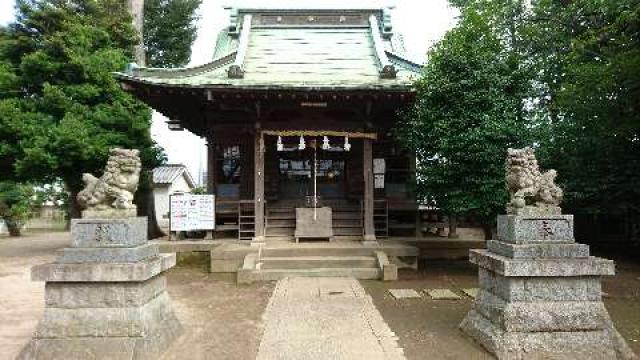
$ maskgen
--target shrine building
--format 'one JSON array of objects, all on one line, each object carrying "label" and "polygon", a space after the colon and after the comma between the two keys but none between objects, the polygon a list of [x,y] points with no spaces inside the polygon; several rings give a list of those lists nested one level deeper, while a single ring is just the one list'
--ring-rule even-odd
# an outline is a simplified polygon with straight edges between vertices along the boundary
[{"label": "shrine building", "polygon": [[[167,123],[171,130],[186,130],[206,139],[208,151],[207,192],[216,195],[216,239],[235,239],[234,246],[261,244],[265,246],[318,246],[319,242],[348,247],[387,248],[389,257],[416,256],[416,248],[391,241],[395,239],[420,237],[425,227],[444,228],[438,217],[420,213],[411,185],[415,176],[415,157],[395,141],[393,131],[399,121],[398,112],[416,99],[412,82],[420,76],[421,65],[407,59],[401,36],[393,31],[389,8],[363,8],[334,10],[230,8],[230,24],[218,35],[212,62],[200,66],[176,69],[160,69],[131,66],[126,71],[115,75],[124,89],[170,119]],[[232,270],[252,265],[244,259],[221,266]],[[297,239],[311,244],[296,244]]]}]

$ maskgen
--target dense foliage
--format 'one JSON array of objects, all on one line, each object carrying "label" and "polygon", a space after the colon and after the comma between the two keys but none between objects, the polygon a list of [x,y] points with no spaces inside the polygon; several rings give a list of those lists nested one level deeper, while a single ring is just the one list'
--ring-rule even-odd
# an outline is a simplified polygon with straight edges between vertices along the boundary
[{"label": "dense foliage", "polygon": [[463,11],[458,26],[449,32],[429,53],[429,60],[422,77],[416,84],[418,93],[416,105],[404,113],[404,121],[398,132],[399,137],[418,155],[418,193],[448,214],[465,214],[472,213],[486,220],[487,225],[492,224],[494,216],[505,206],[507,195],[504,180],[504,155],[508,147],[523,145],[527,142],[525,113],[523,104],[529,93],[528,69],[522,66],[523,60],[518,52],[513,50],[512,41],[517,34],[498,32],[492,24],[492,20],[483,10],[469,7]]},{"label": "dense foliage", "polygon": [[26,221],[29,217],[35,205],[34,192],[33,187],[31,186],[10,181],[2,181],[0,184],[0,217],[6,225],[8,231],[11,236],[19,236]]},{"label": "dense foliage", "polygon": [[418,101],[405,115],[399,134],[409,147],[417,151],[419,158],[419,192],[449,213],[476,212],[487,215],[495,213],[504,202],[503,173],[502,165],[507,145],[536,145],[542,167],[558,169],[560,182],[566,193],[565,207],[576,213],[616,212],[638,214],[640,199],[640,107],[640,0],[579,0],[567,1],[541,0],[529,2],[514,0],[451,0],[461,11],[459,22],[431,51],[422,79],[417,83]]},{"label": "dense foliage", "polygon": [[143,28],[146,57],[146,65],[152,67],[176,67],[186,65],[189,61],[191,53],[191,46],[196,37],[197,31],[195,24],[197,20],[196,11],[200,5],[202,0],[146,0],[144,6],[144,24]]},{"label": "dense foliage", "polygon": [[72,195],[82,189],[81,175],[85,172],[100,174],[106,161],[110,147],[140,148],[144,169],[151,169],[163,159],[161,153],[150,138],[151,114],[149,108],[121,90],[111,73],[123,69],[132,57],[132,48],[138,42],[123,0],[20,0],[16,22],[0,31],[0,173],[3,179],[49,183],[61,179]]},{"label": "dense foliage", "polygon": [[568,205],[576,212],[639,213],[640,193],[640,123],[640,0],[582,0],[567,2],[541,0],[536,3],[530,18],[530,53],[540,71],[536,79],[541,83],[539,117],[545,131],[540,134],[542,161],[559,170],[560,179],[566,190]]}]

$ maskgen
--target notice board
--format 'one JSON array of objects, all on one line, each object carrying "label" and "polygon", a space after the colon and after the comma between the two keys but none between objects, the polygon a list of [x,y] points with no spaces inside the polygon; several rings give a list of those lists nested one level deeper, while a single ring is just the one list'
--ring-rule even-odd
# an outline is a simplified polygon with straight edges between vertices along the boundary
[{"label": "notice board", "polygon": [[203,195],[181,194],[170,195],[170,231],[184,231],[207,230],[215,230],[215,195]]}]

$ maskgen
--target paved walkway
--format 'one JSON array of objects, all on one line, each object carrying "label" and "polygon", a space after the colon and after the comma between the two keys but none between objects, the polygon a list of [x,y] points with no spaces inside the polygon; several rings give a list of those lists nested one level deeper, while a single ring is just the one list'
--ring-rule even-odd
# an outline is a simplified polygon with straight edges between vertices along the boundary
[{"label": "paved walkway", "polygon": [[286,278],[278,282],[264,315],[265,329],[259,349],[257,360],[286,359],[365,359],[369,360],[386,359],[405,359],[402,349],[398,346],[396,336],[390,329],[359,282],[352,278]]}]

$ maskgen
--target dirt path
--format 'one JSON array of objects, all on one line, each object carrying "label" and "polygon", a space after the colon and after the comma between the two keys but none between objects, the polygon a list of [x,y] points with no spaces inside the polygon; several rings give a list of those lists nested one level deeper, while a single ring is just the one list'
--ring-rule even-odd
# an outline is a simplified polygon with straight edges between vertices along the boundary
[{"label": "dirt path", "polygon": [[43,312],[44,304],[44,283],[30,281],[30,267],[51,261],[56,257],[56,250],[67,245],[70,240],[69,234],[64,232],[55,232],[53,233],[31,233],[19,238],[0,237],[0,352],[2,359],[12,359],[16,357],[22,348],[29,340]]},{"label": "dirt path", "polygon": [[293,359],[326,359],[401,360],[406,359],[397,344],[396,338],[382,318],[369,297],[356,279],[350,278],[286,278],[279,281],[269,303],[265,316],[265,330],[258,355],[258,360]]}]

